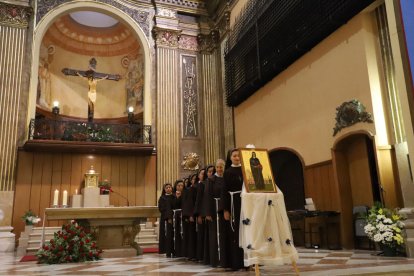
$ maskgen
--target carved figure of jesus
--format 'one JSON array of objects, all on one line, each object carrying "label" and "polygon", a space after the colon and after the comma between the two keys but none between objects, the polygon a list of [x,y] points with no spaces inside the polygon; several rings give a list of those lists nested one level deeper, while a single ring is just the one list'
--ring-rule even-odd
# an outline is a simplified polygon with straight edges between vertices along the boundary
[{"label": "carved figure of jesus", "polygon": [[104,80],[108,78],[108,75],[107,75],[103,78],[95,78],[91,75],[85,77],[78,73],[80,72],[76,72],[78,76],[82,78],[87,80],[88,82],[89,89],[88,94],[88,120],[91,121],[92,121],[94,112],[94,107],[96,100],[96,92],[97,83],[102,80]]}]

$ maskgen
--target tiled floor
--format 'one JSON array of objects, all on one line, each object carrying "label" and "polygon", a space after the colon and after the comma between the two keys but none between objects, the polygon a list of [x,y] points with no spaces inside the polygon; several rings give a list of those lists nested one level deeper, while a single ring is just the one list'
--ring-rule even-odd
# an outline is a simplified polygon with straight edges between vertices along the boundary
[{"label": "tiled floor", "polygon": [[[0,255],[0,275],[117,275],[196,275],[200,276],[205,275],[254,275],[254,271],[248,271],[226,272],[221,269],[214,269],[210,267],[191,262],[187,262],[183,259],[168,259],[161,255],[155,254],[147,254],[143,256],[128,258],[111,258],[105,259],[95,262],[76,264],[46,265],[35,264],[37,262],[19,262],[19,259],[10,254]],[[340,275],[384,275],[403,276],[414,275],[414,259],[409,259],[400,257],[390,258],[375,256],[374,252],[362,251],[336,251],[299,249],[299,257],[298,266],[300,271],[300,275],[325,275],[329,276]],[[295,275],[291,265],[287,265],[275,267],[260,267],[261,275]]]}]

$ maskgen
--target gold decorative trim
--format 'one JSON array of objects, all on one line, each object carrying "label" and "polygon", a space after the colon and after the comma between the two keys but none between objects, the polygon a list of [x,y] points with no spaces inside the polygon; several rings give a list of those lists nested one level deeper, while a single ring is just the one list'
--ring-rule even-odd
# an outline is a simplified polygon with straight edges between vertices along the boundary
[{"label": "gold decorative trim", "polygon": [[23,28],[27,28],[29,24],[31,13],[32,15],[32,9],[29,7],[25,7],[7,4],[5,3],[0,3],[0,24],[3,25],[11,27]]},{"label": "gold decorative trim", "polygon": [[198,170],[200,166],[200,157],[197,153],[191,152],[184,155],[183,160],[181,164],[184,170],[188,170],[193,171]]},{"label": "gold decorative trim", "polygon": [[217,30],[213,30],[208,34],[199,34],[197,37],[199,49],[201,53],[210,53],[215,50],[219,42],[220,36],[219,31]]}]

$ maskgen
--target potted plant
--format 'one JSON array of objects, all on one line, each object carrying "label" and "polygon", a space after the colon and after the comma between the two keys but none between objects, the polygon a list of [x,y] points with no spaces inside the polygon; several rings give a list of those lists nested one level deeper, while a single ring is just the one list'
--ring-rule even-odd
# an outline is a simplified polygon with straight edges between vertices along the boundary
[{"label": "potted plant", "polygon": [[103,194],[108,194],[113,191],[111,187],[111,182],[109,180],[105,179],[106,180],[100,181],[98,184],[99,189],[100,187],[100,193]]},{"label": "potted plant", "polygon": [[25,223],[25,225],[30,226],[34,224],[36,224],[42,220],[37,216],[30,210],[28,210],[22,217],[22,218]]},{"label": "potted plant", "polygon": [[380,247],[383,251],[384,256],[396,256],[397,250],[402,248],[404,244],[404,239],[402,235],[402,231],[404,227],[404,223],[402,222],[405,218],[398,214],[396,209],[392,210],[384,207],[379,203],[376,203],[369,211],[367,217],[367,224],[364,228],[365,232],[372,241],[379,243]]}]

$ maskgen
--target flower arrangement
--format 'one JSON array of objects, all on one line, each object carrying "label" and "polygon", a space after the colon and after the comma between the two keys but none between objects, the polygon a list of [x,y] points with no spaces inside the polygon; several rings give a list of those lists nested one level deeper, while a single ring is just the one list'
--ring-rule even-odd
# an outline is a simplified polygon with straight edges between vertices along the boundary
[{"label": "flower arrangement", "polygon": [[105,179],[105,180],[99,182],[98,185],[98,186],[100,189],[101,194],[106,194],[110,192],[114,192],[113,191],[111,187],[111,182],[109,180]]},{"label": "flower arrangement", "polygon": [[369,211],[367,217],[367,224],[364,228],[365,232],[371,240],[378,243],[384,247],[395,248],[401,247],[404,243],[404,239],[402,235],[402,229],[404,228],[404,224],[402,220],[406,219],[396,213],[398,211],[384,208],[380,204],[376,203]]},{"label": "flower arrangement", "polygon": [[72,220],[70,224],[64,225],[62,226],[62,230],[55,233],[53,239],[47,242],[38,250],[36,254],[39,263],[55,264],[59,263],[80,262],[99,260],[102,252],[97,246],[96,242],[88,229],[79,225],[76,221]]},{"label": "flower arrangement", "polygon": [[41,221],[41,218],[37,217],[31,210],[28,210],[22,217],[22,219],[25,223],[25,225],[31,225],[36,224]]}]

